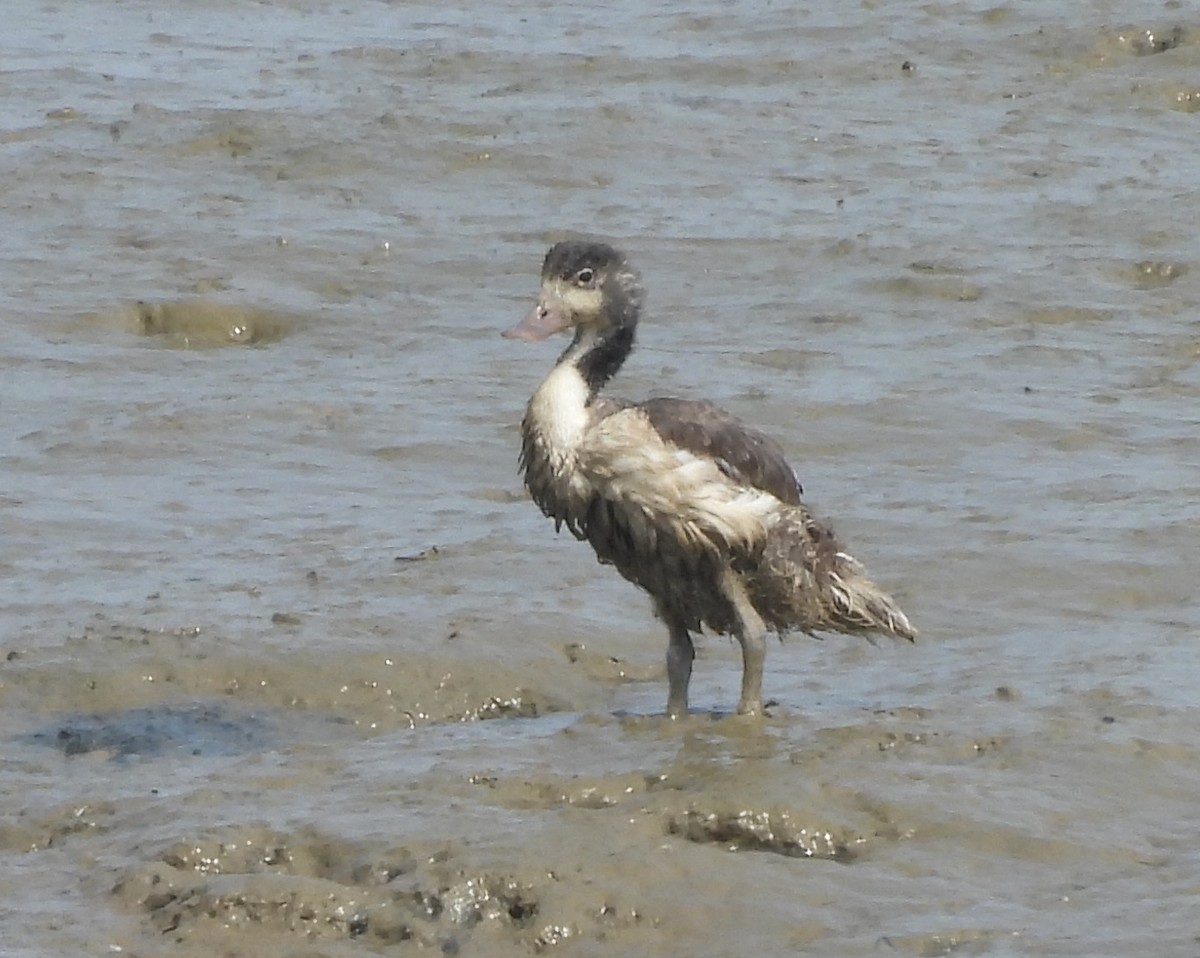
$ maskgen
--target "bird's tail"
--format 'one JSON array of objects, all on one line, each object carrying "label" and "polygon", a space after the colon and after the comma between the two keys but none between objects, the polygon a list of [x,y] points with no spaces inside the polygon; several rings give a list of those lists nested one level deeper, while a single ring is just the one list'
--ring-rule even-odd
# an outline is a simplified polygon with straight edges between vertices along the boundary
[{"label": "bird's tail", "polygon": [[894,598],[867,576],[861,564],[843,552],[839,569],[829,571],[827,586],[835,621],[847,631],[863,632],[869,639],[871,633],[879,632],[914,641],[918,633]]},{"label": "bird's tail", "polygon": [[863,566],[846,551],[831,530],[814,519],[803,507],[791,507],[781,514],[769,531],[760,563],[751,578],[757,606],[771,625],[782,630],[797,629],[808,632],[831,631],[860,634],[869,638],[876,632],[913,640],[918,633],[895,600],[868,577]]}]

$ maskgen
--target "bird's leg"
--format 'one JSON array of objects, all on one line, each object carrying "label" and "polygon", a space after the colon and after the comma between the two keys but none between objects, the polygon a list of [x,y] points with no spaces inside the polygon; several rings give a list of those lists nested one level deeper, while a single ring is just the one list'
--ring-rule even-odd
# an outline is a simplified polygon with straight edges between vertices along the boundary
[{"label": "bird's leg", "polygon": [[669,631],[669,644],[667,654],[667,667],[669,686],[667,713],[668,718],[677,719],[684,717],[688,711],[688,689],[694,656],[694,649],[692,640],[686,625],[676,619],[668,617],[666,621]]},{"label": "bird's leg", "polygon": [[736,636],[742,648],[743,668],[741,694],[738,706],[738,714],[757,715],[763,711],[761,689],[765,655],[766,625],[751,603],[744,586],[735,573],[727,569],[722,582],[722,589],[732,606],[736,620]]}]

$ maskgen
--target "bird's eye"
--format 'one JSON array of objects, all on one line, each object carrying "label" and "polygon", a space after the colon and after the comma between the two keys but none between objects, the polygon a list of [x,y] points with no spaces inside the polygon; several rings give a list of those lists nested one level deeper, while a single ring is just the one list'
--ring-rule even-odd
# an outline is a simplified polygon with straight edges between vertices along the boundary
[{"label": "bird's eye", "polygon": [[577,272],[575,278],[578,285],[588,287],[592,285],[595,279],[595,271],[591,268],[585,267]]}]

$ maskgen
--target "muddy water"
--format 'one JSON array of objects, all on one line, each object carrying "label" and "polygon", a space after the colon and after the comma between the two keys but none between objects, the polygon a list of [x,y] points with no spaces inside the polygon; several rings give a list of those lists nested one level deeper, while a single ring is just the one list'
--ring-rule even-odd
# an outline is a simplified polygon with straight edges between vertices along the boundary
[{"label": "muddy water", "polygon": [[[19,0],[2,35],[0,439],[3,616],[0,620],[0,915],[4,954],[505,955],[1195,954],[1200,827],[1195,582],[1200,493],[1200,248],[1196,236],[1200,20],[1182,4],[1133,3],[776,5],[513,5],[98,2],[68,5]],[[709,395],[781,438],[812,500],[900,597],[923,633],[915,648],[796,638],[769,651],[765,721],[736,719],[738,655],[725,639],[703,642],[692,692],[702,714],[680,727],[662,723],[664,636],[641,597],[539,518],[515,479],[515,422],[555,348],[518,346],[496,335],[528,306],[547,242],[578,231],[616,239],[638,257],[651,291],[651,313],[621,390]]]}]

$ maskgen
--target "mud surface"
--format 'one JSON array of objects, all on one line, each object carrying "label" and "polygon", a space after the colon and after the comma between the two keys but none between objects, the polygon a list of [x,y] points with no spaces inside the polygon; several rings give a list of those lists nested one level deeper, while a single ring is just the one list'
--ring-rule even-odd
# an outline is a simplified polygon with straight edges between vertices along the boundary
[{"label": "mud surface", "polygon": [[[1194,955],[1200,862],[1196,560],[1200,510],[1200,244],[1196,234],[1200,19],[1185,3],[749,5],[474,5],[19,0],[0,35],[5,91],[1,113],[0,570],[0,923],[4,954],[271,955]],[[663,723],[665,637],[642,598],[539,516],[516,482],[517,420],[556,348],[511,344],[497,335],[528,309],[545,246],[570,233],[598,234],[626,245],[646,273],[650,311],[620,392],[707,395],[780,438],[809,498],[899,598],[923,633],[914,647],[796,638],[769,648],[762,722],[734,717],[739,655],[727,640],[701,641],[689,722]]]}]

